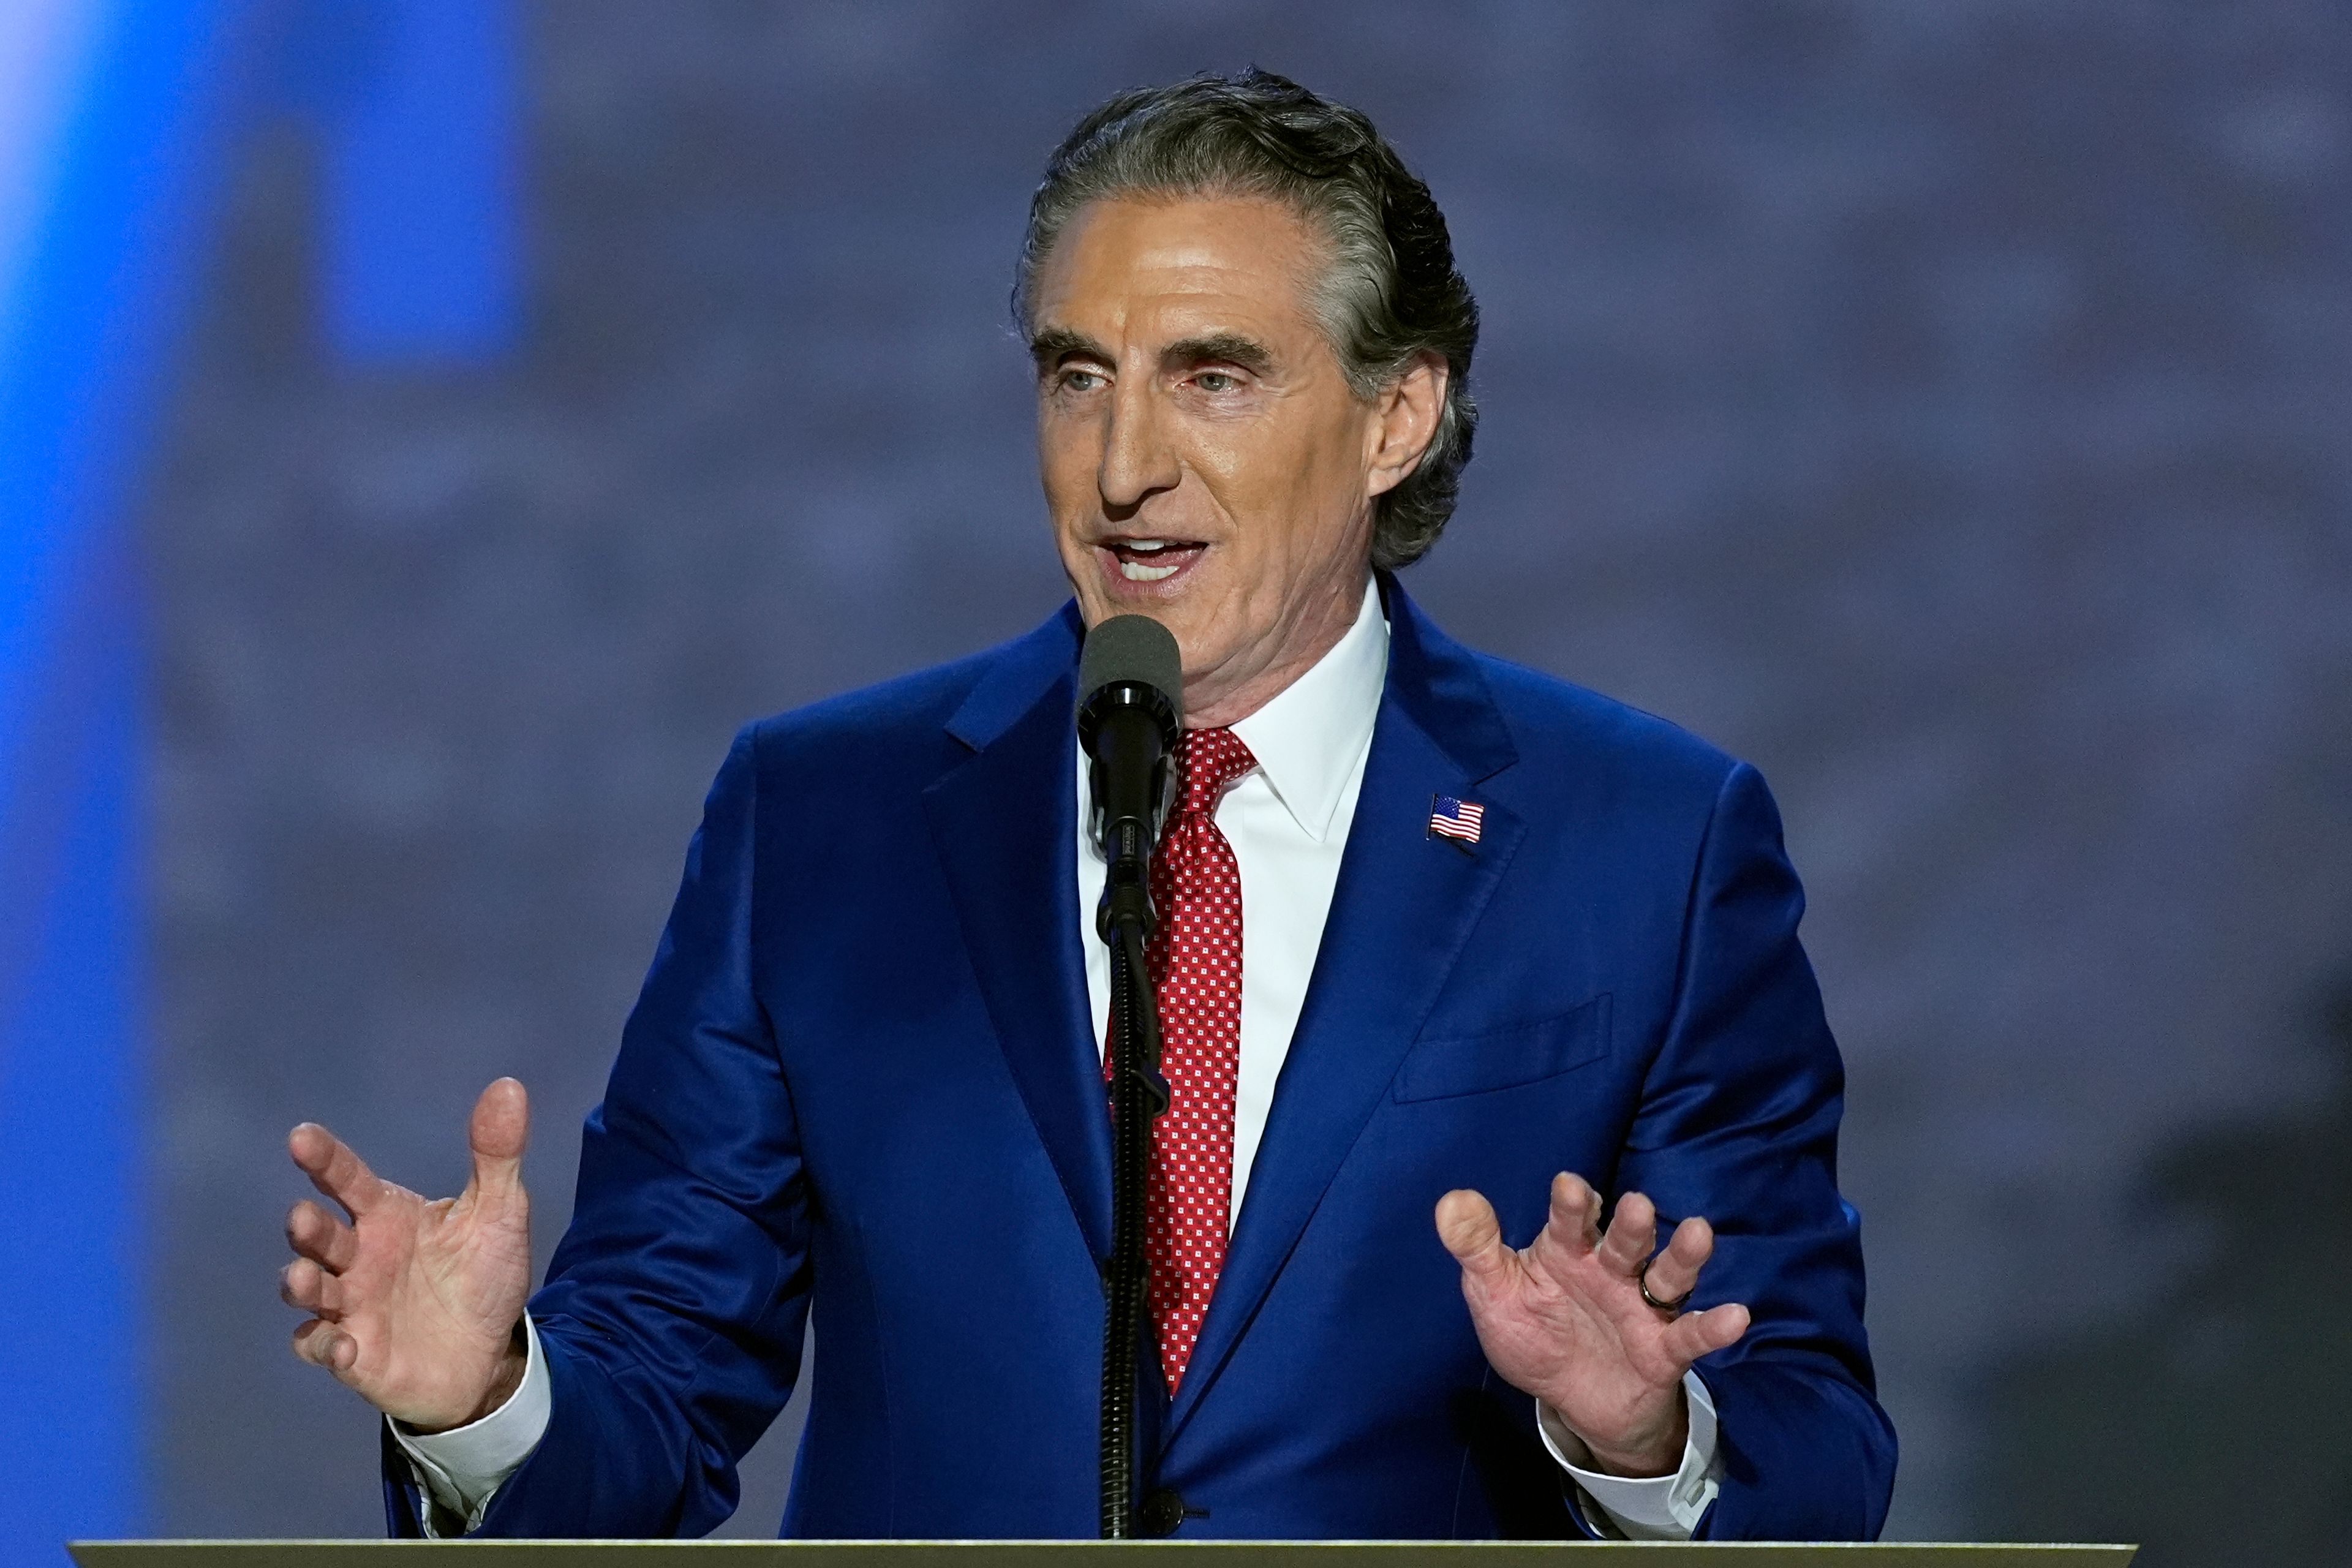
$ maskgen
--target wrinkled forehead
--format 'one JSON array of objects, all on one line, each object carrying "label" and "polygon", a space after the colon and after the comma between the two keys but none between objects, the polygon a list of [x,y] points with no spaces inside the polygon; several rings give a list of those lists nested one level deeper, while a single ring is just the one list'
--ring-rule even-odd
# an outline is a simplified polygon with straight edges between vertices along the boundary
[{"label": "wrinkled forehead", "polygon": [[1285,203],[1265,197],[1118,197],[1089,202],[1066,226],[1038,272],[1031,326],[1037,336],[1072,331],[1097,341],[1144,347],[1146,342],[1226,330],[1278,339],[1318,331],[1313,294],[1321,276],[1326,248],[1309,224]]}]

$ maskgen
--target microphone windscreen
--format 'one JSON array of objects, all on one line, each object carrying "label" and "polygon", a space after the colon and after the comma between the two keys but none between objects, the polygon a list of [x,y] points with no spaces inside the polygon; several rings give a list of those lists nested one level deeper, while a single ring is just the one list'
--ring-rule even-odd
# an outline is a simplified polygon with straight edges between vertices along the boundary
[{"label": "microphone windscreen", "polygon": [[1151,687],[1165,696],[1176,711],[1181,729],[1182,689],[1181,653],[1175,638],[1160,622],[1147,616],[1131,614],[1108,618],[1088,630],[1083,645],[1079,684],[1080,702],[1110,683],[1131,682]]}]

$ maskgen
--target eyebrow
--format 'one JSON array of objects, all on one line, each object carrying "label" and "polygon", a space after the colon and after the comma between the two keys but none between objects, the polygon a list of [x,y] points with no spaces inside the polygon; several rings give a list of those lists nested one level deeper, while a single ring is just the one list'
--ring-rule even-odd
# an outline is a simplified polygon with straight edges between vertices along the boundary
[{"label": "eyebrow", "polygon": [[[1163,351],[1160,363],[1167,366],[1194,365],[1211,363],[1227,363],[1261,375],[1273,364],[1273,354],[1258,341],[1236,332],[1214,332],[1176,341]],[[1108,349],[1084,334],[1067,327],[1055,326],[1040,329],[1028,344],[1032,359],[1041,372],[1069,358],[1091,358],[1109,364],[1116,358]]]},{"label": "eyebrow", "polygon": [[1161,362],[1167,366],[1193,365],[1208,363],[1227,363],[1256,374],[1265,374],[1273,363],[1273,356],[1263,344],[1240,333],[1218,332],[1177,341],[1162,352]]},{"label": "eyebrow", "polygon": [[1033,336],[1029,347],[1033,361],[1041,371],[1072,357],[1094,358],[1108,364],[1113,358],[1109,352],[1085,335],[1066,327],[1048,327],[1039,331]]}]

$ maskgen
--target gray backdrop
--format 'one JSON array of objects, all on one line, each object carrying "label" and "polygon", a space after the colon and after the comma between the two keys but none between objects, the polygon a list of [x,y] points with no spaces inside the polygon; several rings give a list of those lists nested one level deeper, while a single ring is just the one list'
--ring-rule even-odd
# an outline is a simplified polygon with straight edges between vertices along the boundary
[{"label": "gray backdrop", "polygon": [[[1027,188],[1067,123],[1117,87],[1255,60],[1367,109],[1436,190],[1487,323],[1474,382],[1487,413],[1454,531],[1408,584],[1457,635],[1675,718],[1764,768],[1813,899],[1806,931],[1853,1074],[1843,1176],[1865,1221],[1874,1349],[1905,1452],[1891,1534],[2147,1537],[2148,1563],[2338,1562],[2352,1533],[2352,1177],[2345,1090],[2352,1053],[2352,456],[2351,23],[2338,0],[1617,4],[751,4],[550,0],[530,19],[531,322],[523,352],[495,370],[395,376],[337,370],[319,350],[310,261],[311,151],[293,128],[259,123],[246,137],[150,523],[160,631],[160,1533],[369,1533],[380,1528],[368,1412],[283,1348],[294,1318],[273,1300],[292,1121],[325,1119],[395,1178],[436,1193],[462,1180],[465,1108],[501,1071],[532,1088],[541,1258],[563,1223],[577,1137],[663,916],[706,782],[741,721],[1017,634],[1062,597],[1034,476],[1026,369],[1003,307]],[[797,1413],[754,1456],[734,1532],[773,1531]]]}]

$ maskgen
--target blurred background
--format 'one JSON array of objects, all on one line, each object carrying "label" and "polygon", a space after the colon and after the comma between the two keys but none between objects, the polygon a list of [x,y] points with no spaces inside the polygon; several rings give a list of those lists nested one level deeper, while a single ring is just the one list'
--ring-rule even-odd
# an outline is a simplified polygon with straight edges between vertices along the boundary
[{"label": "blurred background", "polygon": [[[322,1119],[407,1185],[455,1191],[471,1097],[506,1071],[532,1089],[541,1259],[563,1224],[578,1136],[662,921],[707,781],[742,721],[1017,635],[1063,598],[1034,476],[1026,367],[1004,307],[1027,192],[1062,132],[1114,89],[1256,61],[1367,110],[1435,189],[1485,312],[1479,449],[1453,531],[1407,584],[1458,636],[1675,718],[1764,768],[1813,900],[1805,930],[1852,1071],[1842,1176],[1865,1219],[1874,1348],[1904,1449],[1892,1536],[2146,1540],[2150,1566],[2352,1561],[2352,16],[2338,0],[1717,0],[1682,5],[732,0],[0,0],[0,1559],[57,1563],[65,1535],[371,1535],[382,1529],[370,1413],[284,1348],[295,1317],[274,1300],[294,1121]],[[774,1531],[799,1418],[789,1411],[750,1461],[734,1534]]]}]

